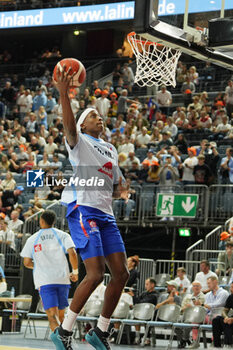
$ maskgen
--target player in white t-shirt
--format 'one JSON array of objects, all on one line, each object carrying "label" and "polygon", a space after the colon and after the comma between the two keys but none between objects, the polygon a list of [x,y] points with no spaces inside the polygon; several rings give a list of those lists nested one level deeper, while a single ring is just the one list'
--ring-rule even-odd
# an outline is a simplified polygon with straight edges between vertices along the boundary
[{"label": "player in white t-shirt", "polygon": [[[111,273],[111,279],[106,289],[103,308],[96,327],[88,332],[86,339],[95,349],[110,350],[108,339],[109,333],[107,332],[110,322],[110,318],[118,302],[125,284],[129,276],[124,244],[114,218],[112,208],[112,198],[122,198],[127,200],[129,193],[128,188],[122,185],[122,179],[118,164],[118,157],[117,152],[113,145],[102,140],[100,136],[104,129],[103,122],[96,109],[88,108],[81,114],[76,124],[68,95],[69,84],[72,77],[61,68],[55,83],[59,91],[63,110],[63,122],[69,159],[73,167],[75,177],[82,181],[68,187],[64,190],[61,200],[67,204],[67,218],[72,238],[84,262],[86,270],[86,276],[76,289],[71,305],[61,326],[56,329],[51,338],[58,349],[71,349],[70,336],[73,326],[79,313],[91,294],[103,279],[106,263]],[[94,185],[87,185],[93,178],[97,181]]]},{"label": "player in white t-shirt", "polygon": [[[54,212],[46,209],[41,215],[40,220],[40,225],[41,229],[30,237],[27,241],[20,255],[24,258],[24,266],[33,270],[33,276],[35,288],[38,289],[42,300],[43,306],[48,316],[51,330],[54,331],[64,319],[64,315],[65,309],[68,305],[68,297],[70,286],[70,279],[75,283],[78,279],[78,261],[74,243],[69,234],[53,227],[56,216]],[[70,263],[74,272],[70,273],[69,270],[69,266],[65,255],[68,254]]]}]

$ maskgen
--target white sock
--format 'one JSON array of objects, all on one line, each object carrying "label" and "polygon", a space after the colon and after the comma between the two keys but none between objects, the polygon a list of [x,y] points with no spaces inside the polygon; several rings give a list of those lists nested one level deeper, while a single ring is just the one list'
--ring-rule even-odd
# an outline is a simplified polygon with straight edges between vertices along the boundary
[{"label": "white sock", "polygon": [[67,314],[66,315],[62,324],[62,328],[65,330],[70,331],[68,332],[72,331],[72,329],[78,315],[78,314],[74,312],[68,308]]},{"label": "white sock", "polygon": [[106,318],[101,315],[100,315],[98,320],[97,327],[103,332],[107,332],[110,322],[110,319]]}]

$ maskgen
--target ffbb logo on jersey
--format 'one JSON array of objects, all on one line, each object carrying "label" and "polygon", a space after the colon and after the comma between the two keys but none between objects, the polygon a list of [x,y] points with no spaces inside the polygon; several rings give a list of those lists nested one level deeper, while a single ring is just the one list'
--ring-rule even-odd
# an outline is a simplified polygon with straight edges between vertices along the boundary
[{"label": "ffbb logo on jersey", "polygon": [[44,185],[44,176],[45,172],[40,169],[41,170],[37,170],[31,171],[33,170],[27,171],[26,177],[27,179],[26,183],[27,187],[34,187],[32,188],[39,187],[43,187]]}]

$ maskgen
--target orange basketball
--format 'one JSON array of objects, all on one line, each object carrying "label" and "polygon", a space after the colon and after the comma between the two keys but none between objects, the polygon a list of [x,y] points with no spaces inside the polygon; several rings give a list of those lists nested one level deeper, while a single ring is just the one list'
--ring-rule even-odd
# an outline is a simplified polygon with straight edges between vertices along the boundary
[{"label": "orange basketball", "polygon": [[53,73],[53,77],[56,82],[57,80],[57,74],[61,74],[62,67],[66,66],[65,67],[65,71],[67,71],[71,66],[71,69],[69,73],[71,76],[74,72],[75,74],[70,83],[71,88],[72,87],[80,87],[85,80],[86,76],[86,71],[84,66],[79,60],[72,58],[65,58],[57,63],[54,69]]}]

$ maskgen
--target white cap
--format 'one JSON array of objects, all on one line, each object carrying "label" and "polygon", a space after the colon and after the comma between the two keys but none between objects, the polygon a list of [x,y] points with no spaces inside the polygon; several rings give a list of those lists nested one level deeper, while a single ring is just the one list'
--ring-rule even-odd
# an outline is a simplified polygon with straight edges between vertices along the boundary
[{"label": "white cap", "polygon": [[96,113],[96,109],[92,108],[87,108],[87,109],[83,111],[78,120],[77,125],[76,123],[77,132],[80,132],[81,130],[81,123],[82,125],[87,116],[90,112],[95,111]]}]

